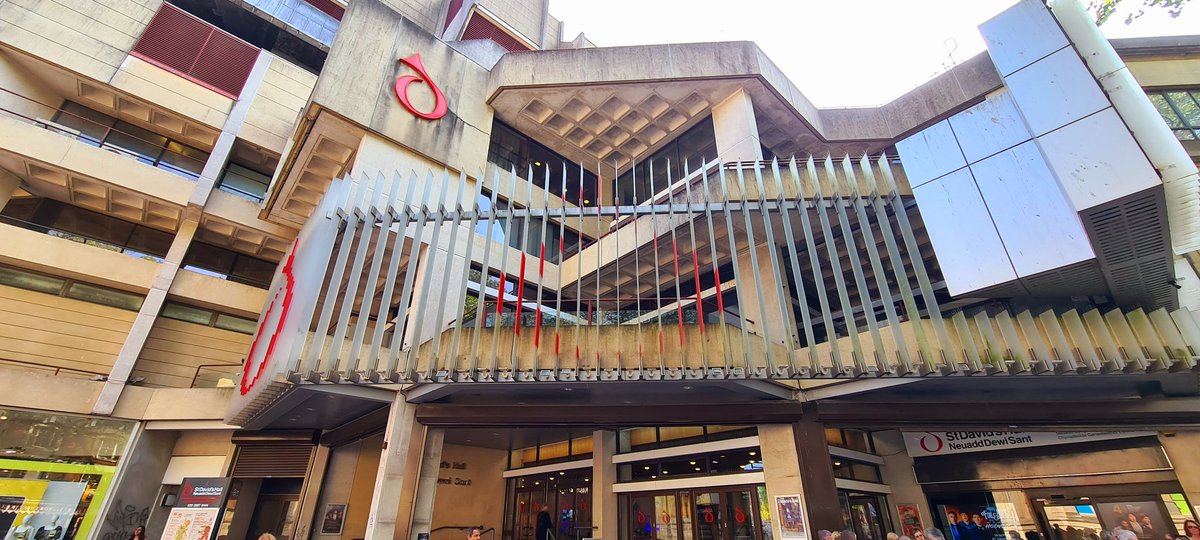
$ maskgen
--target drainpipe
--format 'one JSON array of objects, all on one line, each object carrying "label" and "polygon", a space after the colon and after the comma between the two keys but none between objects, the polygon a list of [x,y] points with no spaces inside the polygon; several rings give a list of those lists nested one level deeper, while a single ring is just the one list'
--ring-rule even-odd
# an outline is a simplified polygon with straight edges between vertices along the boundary
[{"label": "drainpipe", "polygon": [[1163,181],[1173,251],[1176,256],[1200,249],[1200,175],[1195,164],[1169,128],[1121,59],[1078,0],[1047,0],[1048,7],[1102,88]]}]

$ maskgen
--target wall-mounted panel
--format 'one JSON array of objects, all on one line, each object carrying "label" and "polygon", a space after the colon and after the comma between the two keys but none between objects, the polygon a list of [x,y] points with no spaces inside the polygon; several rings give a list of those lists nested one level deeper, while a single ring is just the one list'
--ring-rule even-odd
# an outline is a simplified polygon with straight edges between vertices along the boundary
[{"label": "wall-mounted panel", "polygon": [[911,186],[916,187],[963,167],[967,164],[948,121],[942,121],[897,143],[896,146],[902,161]]},{"label": "wall-mounted panel", "polygon": [[972,165],[971,170],[988,209],[1018,276],[1024,277],[1090,259],[1095,257],[1077,213],[1062,191],[1034,142],[1030,141]]},{"label": "wall-mounted panel", "polygon": [[969,170],[962,169],[919,187],[913,190],[943,275],[951,294],[956,295],[1013,280],[1017,277],[998,233],[988,216],[988,209]]},{"label": "wall-mounted panel", "polygon": [[1031,135],[1008,89],[1003,89],[987,97],[985,101],[955,115],[948,120],[956,134],[962,134],[958,139],[959,145],[967,161],[972,163],[1029,140]]},{"label": "wall-mounted panel", "polygon": [[1039,141],[1050,167],[1054,171],[1076,210],[1084,210],[1160,184],[1159,177],[1114,109],[1110,108],[1040,137]]},{"label": "wall-mounted panel", "polygon": [[1069,44],[1057,23],[1040,0],[1023,0],[1016,5],[980,25],[979,29],[984,38],[991,59],[1002,76],[1006,76],[1064,47]]},{"label": "wall-mounted panel", "polygon": [[1034,135],[1038,136],[1090,115],[1110,105],[1097,83],[1074,49],[1067,48],[1055,53],[1007,77],[1005,81]]}]

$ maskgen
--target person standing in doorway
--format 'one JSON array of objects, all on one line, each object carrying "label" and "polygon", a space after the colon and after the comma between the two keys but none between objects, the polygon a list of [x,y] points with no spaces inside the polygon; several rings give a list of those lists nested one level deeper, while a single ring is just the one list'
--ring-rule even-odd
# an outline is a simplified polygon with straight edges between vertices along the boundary
[{"label": "person standing in doorway", "polygon": [[554,525],[549,510],[549,505],[542,505],[537,516],[536,525],[536,533],[535,540],[553,540],[552,532]]},{"label": "person standing in doorway", "polygon": [[466,540],[480,540],[482,533],[482,527],[473,527],[467,530]]}]

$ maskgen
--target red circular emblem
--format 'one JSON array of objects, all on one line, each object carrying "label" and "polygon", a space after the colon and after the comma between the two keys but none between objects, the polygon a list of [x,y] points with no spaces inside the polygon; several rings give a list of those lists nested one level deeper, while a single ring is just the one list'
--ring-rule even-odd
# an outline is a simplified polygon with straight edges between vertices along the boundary
[{"label": "red circular emblem", "polygon": [[[447,101],[441,90],[430,78],[418,53],[406,58],[401,59],[400,62],[414,69],[419,75],[406,75],[397,78],[394,87],[395,94],[403,106],[413,114],[423,119],[434,120],[441,118],[447,113],[448,107]],[[422,112],[415,108],[408,96],[408,89],[411,84],[418,81],[428,84],[434,95],[435,101],[433,110],[429,112]]]},{"label": "red circular emblem", "polygon": [[[944,446],[944,442],[940,437],[927,431],[919,440],[920,447],[927,452],[932,453],[938,453]],[[931,437],[932,439],[932,443],[928,442]]]}]

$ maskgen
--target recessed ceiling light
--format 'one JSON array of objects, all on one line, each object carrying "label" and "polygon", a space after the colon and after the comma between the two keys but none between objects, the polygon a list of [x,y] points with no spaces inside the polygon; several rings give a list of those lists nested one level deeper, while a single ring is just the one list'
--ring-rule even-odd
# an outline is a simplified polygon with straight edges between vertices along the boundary
[{"label": "recessed ceiling light", "polygon": [[748,453],[750,456],[754,456],[758,453],[754,451],[752,451]]},{"label": "recessed ceiling light", "polygon": [[557,474],[561,475],[565,475],[565,471],[561,471]]},{"label": "recessed ceiling light", "polygon": [[701,468],[699,467],[695,467],[695,471],[701,471]]},{"label": "recessed ceiling light", "polygon": [[695,465],[696,463],[696,461],[691,461],[689,462],[691,465]]},{"label": "recessed ceiling light", "polygon": [[651,467],[649,466],[645,466],[644,469],[646,470],[650,470]]}]

